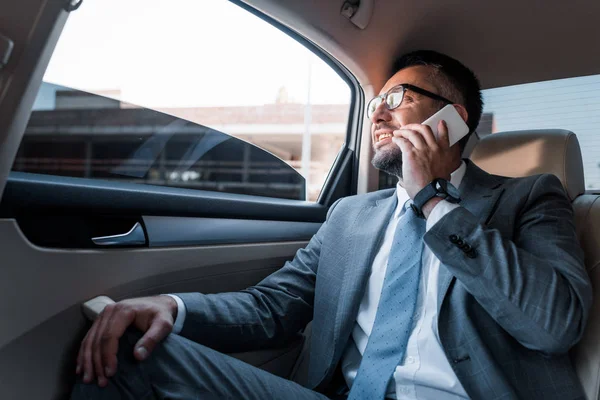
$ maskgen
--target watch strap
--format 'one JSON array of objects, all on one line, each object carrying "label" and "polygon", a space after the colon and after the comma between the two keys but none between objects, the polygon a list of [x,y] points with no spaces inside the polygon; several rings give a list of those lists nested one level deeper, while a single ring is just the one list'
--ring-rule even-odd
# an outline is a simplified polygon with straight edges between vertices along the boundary
[{"label": "watch strap", "polygon": [[411,207],[417,216],[424,219],[424,215],[422,211],[423,206],[431,199],[437,196],[438,192],[433,181],[427,185],[416,194],[414,199],[411,205]]},{"label": "watch strap", "polygon": [[454,189],[450,191],[458,192],[451,183],[443,179],[435,179],[427,185],[416,194],[411,207],[418,217],[424,218],[424,215],[422,211],[423,206],[431,199],[435,197],[439,197],[447,200],[453,203],[457,203],[460,202],[460,197],[456,197],[448,193],[448,188]]}]

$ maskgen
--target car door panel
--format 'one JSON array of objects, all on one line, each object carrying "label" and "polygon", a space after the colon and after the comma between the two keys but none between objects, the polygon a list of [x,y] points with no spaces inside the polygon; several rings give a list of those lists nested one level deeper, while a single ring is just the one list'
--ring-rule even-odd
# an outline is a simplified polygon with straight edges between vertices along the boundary
[{"label": "car door panel", "polygon": [[247,218],[265,220],[320,222],[324,220],[328,208],[320,204],[297,200],[281,199],[171,187],[167,187],[92,179],[67,177],[17,172],[11,172],[7,184],[7,190],[2,199],[1,216],[11,216],[37,209],[41,210],[56,209],[93,211],[98,214],[104,213],[123,215],[129,214],[144,215],[237,218]]},{"label": "car door panel", "polygon": [[[97,295],[106,295],[117,301],[126,298],[166,293],[198,291],[205,293],[236,291],[251,286],[279,268],[296,253],[320,227],[321,222],[305,222],[325,217],[326,207],[301,201],[272,199],[262,202],[252,196],[192,190],[13,172],[10,177],[0,207],[0,253],[6,254],[0,291],[4,296],[21,304],[0,309],[0,318],[11,322],[0,334],[0,371],[6,379],[0,380],[0,390],[11,398],[65,398],[74,380],[73,369],[78,345],[89,325],[82,313],[81,304]],[[273,373],[288,376],[304,341],[300,335],[283,347],[231,355]],[[148,243],[134,248],[107,248],[93,245],[92,236],[122,233],[138,221],[143,224]],[[40,385],[14,384],[25,381],[33,374],[40,377]],[[36,348],[36,353],[22,360],[17,355],[27,353]],[[156,215],[141,215],[145,212]]]},{"label": "car door panel", "polygon": [[[3,278],[0,282],[0,290],[4,297],[18,302],[18,307],[6,305],[0,309],[0,318],[11,323],[5,325],[0,333],[0,370],[3,378],[0,382],[0,392],[7,393],[17,389],[18,396],[6,398],[52,398],[63,396],[71,380],[55,379],[66,371],[73,371],[76,342],[82,338],[86,324],[80,305],[94,295],[104,294],[118,301],[125,298],[175,292],[199,291],[206,293],[237,291],[256,283],[282,266],[305,242],[278,242],[251,244],[217,245],[120,250],[102,249],[68,250],[44,248],[31,244],[21,232],[16,221],[3,218],[0,222],[0,252],[7,255],[3,263]],[[41,387],[49,396],[38,396],[40,388],[33,385],[14,385],[14,382],[26,382],[33,372],[27,365],[48,368],[39,371],[45,383]],[[265,355],[246,355],[246,359],[259,365],[265,364]],[[37,350],[24,361],[12,354],[26,354],[26,348]],[[281,354],[288,354],[292,349],[285,349]],[[23,368],[17,368],[14,363],[23,364]]]},{"label": "car door panel", "polygon": [[[24,234],[32,242],[38,245],[59,248],[98,248],[92,241],[93,237],[123,234],[139,222],[143,225],[150,247],[201,245],[208,244],[252,243],[309,240],[320,226],[321,222],[304,222],[324,218],[326,208],[317,204],[310,204],[300,201],[273,199],[261,204],[250,196],[211,193],[186,189],[154,187],[149,185],[110,183],[92,180],[21,173],[12,173],[0,209],[0,216],[15,218]],[[296,217],[296,221],[283,220],[283,214],[289,219]],[[194,217],[170,216],[170,215],[199,215]],[[148,211],[159,215],[144,215]],[[205,217],[212,215],[219,218]]]}]

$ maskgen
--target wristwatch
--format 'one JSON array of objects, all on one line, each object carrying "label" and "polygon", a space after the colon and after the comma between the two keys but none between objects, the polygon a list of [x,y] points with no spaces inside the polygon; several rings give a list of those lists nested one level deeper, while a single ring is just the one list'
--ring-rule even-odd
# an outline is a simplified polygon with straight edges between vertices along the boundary
[{"label": "wristwatch", "polygon": [[417,193],[411,205],[411,207],[418,217],[424,218],[424,215],[422,211],[423,206],[431,199],[435,197],[439,197],[452,203],[457,203],[461,201],[459,191],[449,182],[447,180],[438,178],[434,180]]}]

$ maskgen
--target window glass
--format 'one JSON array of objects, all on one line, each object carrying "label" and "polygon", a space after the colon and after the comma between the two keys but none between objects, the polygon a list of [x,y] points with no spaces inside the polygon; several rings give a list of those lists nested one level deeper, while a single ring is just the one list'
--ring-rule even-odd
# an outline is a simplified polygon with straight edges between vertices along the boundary
[{"label": "window glass", "polygon": [[490,129],[482,134],[497,132],[530,129],[565,129],[574,132],[577,136],[581,147],[584,166],[586,189],[600,189],[600,139],[598,128],[600,121],[600,75],[578,77],[541,82],[484,90],[484,110],[490,119]]},{"label": "window glass", "polygon": [[305,199],[305,180],[297,171],[274,155],[248,142],[240,140],[211,128],[166,114],[121,103],[112,99],[44,83],[37,100],[38,105],[46,100],[40,93],[50,93],[50,100],[55,103],[49,110],[37,110],[32,113],[12,170],[18,171],[76,177],[115,180],[227,192],[295,199]]},{"label": "window glass", "polygon": [[345,140],[351,94],[348,85],[325,63],[293,39],[241,8],[225,0],[179,0],[172,2],[161,0],[89,0],[70,16],[47,70],[13,170],[49,174],[131,181],[316,201],[334,160]]}]

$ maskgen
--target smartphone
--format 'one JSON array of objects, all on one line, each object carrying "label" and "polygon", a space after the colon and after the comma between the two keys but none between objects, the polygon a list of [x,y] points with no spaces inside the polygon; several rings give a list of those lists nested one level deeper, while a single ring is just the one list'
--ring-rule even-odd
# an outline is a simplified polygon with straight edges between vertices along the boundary
[{"label": "smartphone", "polygon": [[439,121],[444,120],[447,124],[449,136],[449,141],[450,147],[456,143],[469,133],[469,129],[465,122],[452,104],[449,104],[424,121],[422,124],[430,126],[437,140],[439,139],[438,134],[438,125]]}]

